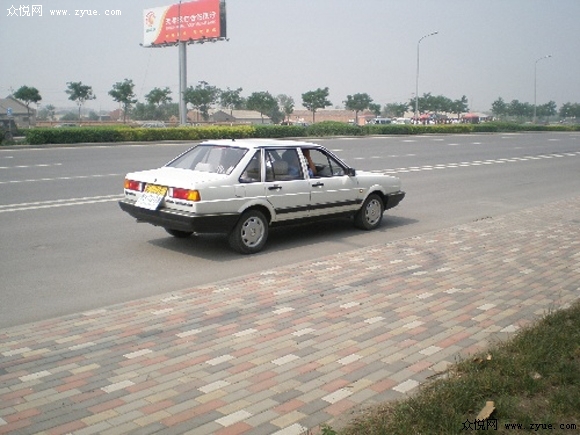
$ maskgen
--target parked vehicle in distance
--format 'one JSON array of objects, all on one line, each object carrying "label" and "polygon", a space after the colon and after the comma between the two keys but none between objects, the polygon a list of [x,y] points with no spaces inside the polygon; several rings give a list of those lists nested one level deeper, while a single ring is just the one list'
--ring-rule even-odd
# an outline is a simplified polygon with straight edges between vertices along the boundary
[{"label": "parked vehicle in distance", "polygon": [[368,121],[369,124],[391,124],[392,122],[391,118],[386,118],[376,117],[378,118],[374,118]]},{"label": "parked vehicle in distance", "polygon": [[59,124],[56,124],[52,127],[57,128],[73,128],[78,127],[78,125],[74,123],[63,123]]},{"label": "parked vehicle in distance", "polygon": [[145,123],[141,124],[141,127],[146,128],[166,128],[166,124],[162,121],[151,121],[149,122],[143,122]]},{"label": "parked vehicle in distance", "polygon": [[339,216],[353,216],[355,225],[365,230],[371,230],[379,227],[385,210],[395,207],[405,196],[398,178],[390,175],[360,171],[356,171],[323,146],[307,142],[266,139],[207,140],[191,148],[160,168],[127,174],[124,183],[124,197],[119,203],[121,209],[140,221],[162,227],[173,236],[181,238],[194,234],[219,233],[227,235],[231,247],[240,253],[249,254],[258,252],[264,247],[271,226]]}]

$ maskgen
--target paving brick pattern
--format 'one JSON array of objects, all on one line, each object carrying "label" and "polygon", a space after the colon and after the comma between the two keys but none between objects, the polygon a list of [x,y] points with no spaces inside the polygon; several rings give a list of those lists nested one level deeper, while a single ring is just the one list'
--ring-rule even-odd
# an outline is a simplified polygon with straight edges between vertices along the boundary
[{"label": "paving brick pattern", "polygon": [[568,306],[580,296],[580,197],[382,245],[352,251],[208,285],[0,331],[0,434],[213,434],[298,435],[351,414],[361,407],[413,394],[422,382],[458,359],[508,337],[529,322],[552,310]]}]

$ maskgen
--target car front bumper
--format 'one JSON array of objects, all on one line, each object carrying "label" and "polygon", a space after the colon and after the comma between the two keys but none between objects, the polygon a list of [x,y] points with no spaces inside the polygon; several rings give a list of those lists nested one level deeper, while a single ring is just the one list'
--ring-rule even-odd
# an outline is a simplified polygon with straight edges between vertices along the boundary
[{"label": "car front bumper", "polygon": [[197,233],[221,233],[226,234],[230,232],[239,219],[240,215],[236,213],[229,214],[209,215],[199,215],[187,212],[167,209],[151,210],[146,209],[136,206],[134,201],[123,199],[119,203],[120,208],[139,221],[169,229]]},{"label": "car front bumper", "polygon": [[405,196],[405,192],[401,191],[399,191],[394,193],[388,194],[385,197],[386,201],[385,202],[385,210],[390,209],[395,207],[402,201]]}]

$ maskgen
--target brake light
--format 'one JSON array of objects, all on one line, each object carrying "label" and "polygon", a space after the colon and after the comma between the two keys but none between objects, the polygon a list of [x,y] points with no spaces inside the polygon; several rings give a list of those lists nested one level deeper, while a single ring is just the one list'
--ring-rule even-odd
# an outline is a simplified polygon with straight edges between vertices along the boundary
[{"label": "brake light", "polygon": [[128,179],[125,179],[124,184],[124,188],[130,190],[137,191],[141,192],[143,189],[143,183],[136,181]]},{"label": "brake light", "polygon": [[198,190],[193,190],[178,188],[171,188],[170,191],[170,196],[176,199],[188,200],[189,201],[194,201],[196,202],[201,200],[200,194]]}]

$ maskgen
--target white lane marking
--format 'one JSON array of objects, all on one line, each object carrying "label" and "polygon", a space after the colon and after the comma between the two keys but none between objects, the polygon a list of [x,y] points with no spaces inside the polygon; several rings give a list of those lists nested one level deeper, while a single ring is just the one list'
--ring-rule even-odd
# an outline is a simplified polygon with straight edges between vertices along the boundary
[{"label": "white lane marking", "polygon": [[567,152],[565,153],[560,153],[544,154],[536,156],[530,156],[507,158],[503,158],[494,160],[478,161],[456,163],[438,164],[434,166],[430,165],[426,165],[421,167],[416,167],[398,168],[382,170],[373,170],[369,172],[390,174],[403,173],[425,171],[436,169],[445,169],[486,165],[522,162],[541,159],[547,159],[580,156],[580,152]]},{"label": "white lane marking", "polygon": [[97,174],[93,175],[72,176],[66,177],[44,178],[34,179],[16,180],[0,181],[0,185],[5,184],[13,184],[35,182],[57,181],[68,180],[86,179],[97,178],[114,177],[121,176],[125,177],[125,174]]},{"label": "white lane marking", "polygon": [[51,200],[53,201],[43,201],[26,203],[14,204],[0,205],[0,213],[30,210],[34,210],[81,205],[108,202],[117,201],[124,197],[121,195],[105,195],[107,196],[84,197],[78,198]]},{"label": "white lane marking", "polygon": [[25,165],[5,166],[0,166],[0,169],[22,169],[51,167],[58,166],[62,166],[62,163],[54,163],[52,164],[45,164]]}]

